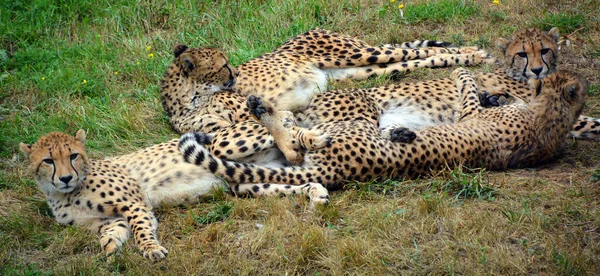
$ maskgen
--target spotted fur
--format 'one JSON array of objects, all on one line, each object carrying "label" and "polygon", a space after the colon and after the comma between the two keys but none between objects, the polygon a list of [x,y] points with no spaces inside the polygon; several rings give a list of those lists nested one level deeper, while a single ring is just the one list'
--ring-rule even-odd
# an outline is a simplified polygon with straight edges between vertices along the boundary
[{"label": "spotted fur", "polygon": [[202,145],[201,134],[187,134],[181,137],[179,147],[185,160],[222,177],[230,183],[267,182],[295,185],[312,182],[320,183],[329,188],[338,187],[348,181],[367,181],[374,178],[389,177],[398,179],[414,177],[448,166],[452,167],[460,164],[470,167],[484,167],[491,170],[498,170],[515,167],[532,166],[558,157],[566,135],[581,112],[587,92],[588,83],[577,75],[564,71],[560,71],[542,80],[530,80],[535,97],[527,104],[520,104],[487,109],[481,108],[477,95],[478,88],[474,79],[465,69],[459,69],[453,75],[461,95],[461,120],[456,123],[430,127],[415,132],[416,138],[409,143],[397,143],[383,137],[374,123],[364,118],[324,123],[313,127],[328,134],[333,140],[327,147],[319,150],[307,152],[304,166],[276,169],[272,169],[249,164],[223,160],[214,156]]}]

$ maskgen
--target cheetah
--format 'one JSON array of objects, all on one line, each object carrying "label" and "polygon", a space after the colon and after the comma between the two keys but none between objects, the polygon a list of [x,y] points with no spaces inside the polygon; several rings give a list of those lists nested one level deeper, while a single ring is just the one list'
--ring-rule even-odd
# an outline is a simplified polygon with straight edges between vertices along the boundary
[{"label": "cheetah", "polygon": [[[222,128],[228,127],[235,123],[242,124],[248,120],[248,111],[245,105],[247,95],[257,95],[271,102],[282,113],[279,117],[284,120],[292,112],[304,110],[313,97],[326,90],[327,80],[364,79],[370,77],[409,71],[419,68],[444,67],[458,64],[463,65],[470,65],[496,62],[488,54],[473,47],[455,48],[433,47],[428,46],[448,46],[448,43],[436,42],[408,43],[377,47],[369,45],[359,39],[320,29],[313,29],[289,40],[272,52],[251,60],[236,68],[230,65],[226,56],[220,50],[208,48],[189,48],[184,45],[177,45],[174,49],[174,60],[167,70],[161,82],[161,99],[174,130],[180,133],[195,131],[213,133]],[[296,145],[278,144],[289,161],[298,161],[298,156],[294,155],[294,150],[285,150]],[[427,48],[408,49],[407,47],[427,46]],[[287,141],[292,139],[283,133]]]},{"label": "cheetah", "polygon": [[[587,81],[574,73],[559,71],[543,79],[530,79],[531,93],[535,95],[528,104],[519,104],[483,109],[478,100],[478,87],[473,76],[466,69],[457,69],[453,73],[457,89],[461,94],[459,122],[452,124],[437,125],[413,132],[405,128],[398,128],[391,132],[392,139],[384,138],[375,124],[363,118],[323,123],[312,127],[322,131],[332,138],[327,147],[306,153],[304,165],[277,169],[272,169],[245,163],[224,160],[215,156],[203,145],[207,140],[204,133],[187,133],[179,139],[179,149],[185,160],[221,177],[230,183],[279,183],[293,185],[316,182],[328,188],[340,188],[347,181],[363,182],[383,177],[399,179],[412,178],[446,167],[452,167],[460,164],[470,167],[483,167],[492,170],[531,166],[554,159],[559,155],[567,134],[583,109],[588,87]],[[270,108],[257,104],[255,113],[269,116]]]},{"label": "cheetah", "polygon": [[[184,161],[177,147],[178,143],[177,139],[149,147],[133,153],[102,160],[89,160],[85,148],[86,135],[84,130],[80,130],[73,136],[60,132],[52,132],[42,137],[32,145],[20,143],[20,149],[26,155],[29,162],[28,171],[32,174],[59,224],[73,224],[85,227],[100,234],[100,246],[107,255],[111,255],[133,234],[138,248],[146,258],[155,261],[165,258],[169,252],[158,241],[156,232],[157,224],[152,208],[162,203],[174,205],[193,201],[210,193],[211,189],[226,185],[217,176]],[[302,186],[274,185],[269,189],[254,191],[252,185],[237,185],[235,191],[239,194],[261,195],[282,194],[302,194],[311,197],[311,204],[327,204],[329,199],[327,191],[321,184],[309,183]],[[277,159],[273,157],[265,157],[261,160]],[[272,164],[256,162],[266,167]]]}]

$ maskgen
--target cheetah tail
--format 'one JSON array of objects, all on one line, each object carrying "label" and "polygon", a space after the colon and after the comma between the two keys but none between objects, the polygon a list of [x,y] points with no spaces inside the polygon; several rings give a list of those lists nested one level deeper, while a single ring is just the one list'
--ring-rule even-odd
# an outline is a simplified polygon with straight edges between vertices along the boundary
[{"label": "cheetah tail", "polygon": [[416,40],[411,42],[406,42],[399,44],[395,45],[399,48],[408,48],[413,49],[431,47],[457,47],[455,46],[449,42],[440,41],[426,40]]},{"label": "cheetah tail", "polygon": [[311,182],[320,182],[323,178],[319,176],[321,172],[315,168],[288,167],[284,168],[269,168],[256,165],[225,160],[215,156],[203,145],[209,144],[211,139],[208,134],[199,132],[183,134],[179,140],[178,147],[179,151],[183,155],[185,162],[197,165],[204,168],[227,182],[231,185],[240,184],[267,183],[274,184],[280,184],[299,185]]}]

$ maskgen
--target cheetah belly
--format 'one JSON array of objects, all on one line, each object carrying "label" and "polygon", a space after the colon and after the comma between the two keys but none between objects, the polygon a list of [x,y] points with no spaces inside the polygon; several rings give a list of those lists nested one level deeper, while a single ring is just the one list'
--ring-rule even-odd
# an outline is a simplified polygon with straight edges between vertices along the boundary
[{"label": "cheetah belly", "polygon": [[194,165],[181,162],[172,168],[168,168],[157,172],[156,177],[152,178],[148,183],[143,183],[142,188],[151,206],[157,206],[161,203],[172,205],[180,204],[186,202],[193,202],[202,197],[210,193],[213,188],[226,187],[224,182],[213,174]]},{"label": "cheetah belly", "polygon": [[266,150],[259,152],[247,157],[239,161],[243,163],[252,163],[259,166],[271,168],[281,168],[289,165],[289,164],[280,149],[276,148],[270,148]]},{"label": "cheetah belly", "polygon": [[408,128],[412,130],[420,130],[427,127],[438,125],[443,123],[433,117],[425,111],[424,111],[418,106],[403,106],[401,107],[396,107],[385,111],[382,115],[379,120],[379,128],[383,129],[390,126],[400,126]]},{"label": "cheetah belly", "polygon": [[311,65],[302,72],[304,73],[288,81],[283,87],[289,87],[288,91],[278,97],[276,105],[278,110],[286,110],[294,112],[306,109],[315,95],[327,90],[327,80],[328,80],[326,72]]}]

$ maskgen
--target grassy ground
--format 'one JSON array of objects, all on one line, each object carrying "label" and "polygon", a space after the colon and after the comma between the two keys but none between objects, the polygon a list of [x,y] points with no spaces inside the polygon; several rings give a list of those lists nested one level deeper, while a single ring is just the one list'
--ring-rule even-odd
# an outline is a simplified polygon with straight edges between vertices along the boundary
[{"label": "grassy ground", "polygon": [[[236,65],[270,50],[296,34],[317,26],[359,37],[373,44],[397,42],[420,38],[446,40],[462,45],[478,45],[500,54],[492,48],[497,37],[506,36],[523,27],[560,28],[575,44],[561,49],[561,66],[581,73],[593,83],[585,113],[600,117],[600,36],[600,2],[591,0],[575,1],[501,1],[497,6],[488,1],[443,0],[406,2],[402,18],[398,9],[399,1],[225,1],[74,1],[0,1],[0,274],[220,274],[504,274],[600,274],[600,163],[598,142],[569,140],[567,153],[558,161],[538,168],[489,173],[467,173],[467,169],[444,172],[418,181],[351,184],[343,191],[332,193],[332,205],[310,211],[304,198],[239,199],[219,192],[202,202],[189,206],[157,208],[160,239],[170,252],[168,259],[153,265],[142,258],[130,241],[113,261],[103,258],[96,235],[75,227],[62,227],[53,222],[41,193],[23,170],[23,157],[18,154],[18,141],[31,142],[46,132],[58,130],[74,133],[79,128],[87,129],[89,150],[94,157],[119,154],[176,137],[159,103],[159,80],[171,59],[171,48],[179,42],[194,46],[214,46],[225,50]],[[405,76],[404,81],[449,76],[450,70],[420,71]],[[384,78],[376,81],[336,84],[332,87],[370,86],[391,81]]]}]

